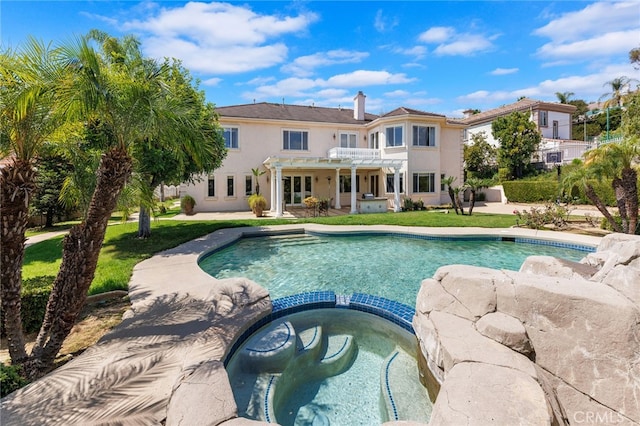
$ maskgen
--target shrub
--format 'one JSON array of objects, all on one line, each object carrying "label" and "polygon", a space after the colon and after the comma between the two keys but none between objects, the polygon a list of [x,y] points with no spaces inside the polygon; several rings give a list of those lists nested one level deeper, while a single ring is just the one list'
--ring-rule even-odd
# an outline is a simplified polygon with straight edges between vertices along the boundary
[{"label": "shrub", "polygon": [[181,205],[181,209],[185,212],[185,214],[189,215],[193,214],[193,210],[196,204],[196,203],[195,199],[191,196],[187,194],[182,197],[180,205]]},{"label": "shrub", "polygon": [[557,182],[543,181],[509,181],[503,183],[505,194],[509,202],[524,203],[547,202],[555,201],[558,196],[558,187]]},{"label": "shrub", "polygon": [[248,203],[253,213],[257,216],[262,216],[263,209],[266,209],[267,203],[265,197],[261,195],[257,194],[252,194],[248,199]]},{"label": "shrub", "polygon": [[405,211],[412,211],[414,208],[414,204],[412,199],[407,197],[406,196],[403,200],[403,205],[402,210]]},{"label": "shrub", "polygon": [[8,395],[18,389],[28,384],[30,382],[24,378],[21,374],[22,371],[20,366],[5,365],[2,363],[0,363],[0,398]]},{"label": "shrub", "polygon": [[535,229],[542,229],[545,225],[552,224],[554,225],[556,229],[563,229],[567,227],[568,223],[568,219],[572,209],[560,205],[550,204],[546,204],[544,208],[538,207],[531,207],[530,210],[524,210],[520,211],[516,209],[513,213],[517,215],[517,225]]}]

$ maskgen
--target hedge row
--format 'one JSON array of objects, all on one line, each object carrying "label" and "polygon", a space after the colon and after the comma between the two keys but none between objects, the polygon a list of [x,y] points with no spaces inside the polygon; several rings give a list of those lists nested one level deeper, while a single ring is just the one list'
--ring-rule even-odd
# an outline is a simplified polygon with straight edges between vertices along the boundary
[{"label": "hedge row", "polygon": [[[508,181],[502,183],[507,198],[510,202],[523,203],[533,203],[552,202],[557,200],[559,191],[557,182],[549,181]],[[597,181],[593,179],[590,183],[601,200],[608,206],[616,207],[615,195],[610,180]],[[585,196],[584,190],[581,186],[577,186],[572,189],[571,194],[563,194],[563,197],[568,198],[575,204],[591,204],[590,200]]]}]

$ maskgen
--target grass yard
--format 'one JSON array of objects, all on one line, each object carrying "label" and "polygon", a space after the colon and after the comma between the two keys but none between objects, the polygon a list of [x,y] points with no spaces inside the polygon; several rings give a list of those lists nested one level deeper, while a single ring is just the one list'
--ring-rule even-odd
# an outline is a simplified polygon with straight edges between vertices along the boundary
[{"label": "grass yard", "polygon": [[[458,215],[434,211],[421,211],[359,215],[349,215],[303,219],[256,219],[221,221],[189,221],[157,220],[152,222],[152,236],[148,239],[137,239],[137,223],[129,222],[110,225],[107,230],[93,283],[89,291],[90,295],[113,290],[126,290],[133,269],[136,264],[160,251],[175,247],[183,243],[223,228],[247,226],[305,223],[318,223],[334,225],[375,225],[382,224],[402,226],[447,227],[472,227],[503,228],[515,225],[515,217],[511,215],[490,214]],[[63,235],[30,246],[26,249],[23,270],[23,280],[43,276],[51,277],[52,282],[60,266]]]}]

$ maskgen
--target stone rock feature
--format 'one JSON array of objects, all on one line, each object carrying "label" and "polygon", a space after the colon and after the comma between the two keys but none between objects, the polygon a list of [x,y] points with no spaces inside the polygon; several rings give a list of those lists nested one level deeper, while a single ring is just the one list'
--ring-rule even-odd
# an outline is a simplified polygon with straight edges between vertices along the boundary
[{"label": "stone rock feature", "polygon": [[441,387],[433,409],[430,425],[467,424],[610,424],[640,425],[640,289],[640,236],[612,234],[603,239],[596,252],[588,255],[579,263],[539,256],[527,258],[519,272],[494,270],[478,267],[451,265],[440,268],[431,279],[424,280],[418,295],[413,323],[422,355]]}]

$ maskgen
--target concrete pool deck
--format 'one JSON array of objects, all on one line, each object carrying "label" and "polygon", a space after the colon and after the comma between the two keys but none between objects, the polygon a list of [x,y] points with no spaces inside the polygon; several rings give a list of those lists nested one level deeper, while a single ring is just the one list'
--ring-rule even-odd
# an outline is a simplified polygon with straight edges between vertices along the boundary
[{"label": "concrete pool deck", "polygon": [[[212,378],[226,377],[222,362],[234,341],[252,323],[270,313],[271,305],[267,291],[251,281],[242,279],[217,280],[200,269],[197,261],[203,253],[226,245],[245,235],[296,232],[342,233],[349,232],[386,233],[391,232],[446,237],[469,235],[535,239],[596,247],[602,238],[597,237],[520,228],[496,229],[474,228],[434,228],[385,226],[331,226],[316,224],[288,225],[223,229],[160,253],[136,265],[129,286],[132,307],[120,325],[81,355],[43,378],[3,399],[0,415],[0,425],[80,424],[116,423],[131,424],[179,424],[189,413],[200,418],[202,424],[217,424],[234,418],[235,406],[228,383],[223,380],[212,383]],[[207,387],[192,381],[189,396],[191,403],[176,407],[172,402],[180,385],[202,371],[204,365]],[[236,419],[227,424],[262,424],[246,420]]]}]

